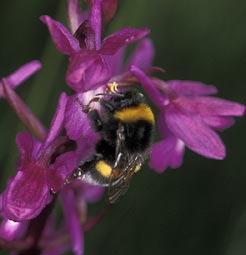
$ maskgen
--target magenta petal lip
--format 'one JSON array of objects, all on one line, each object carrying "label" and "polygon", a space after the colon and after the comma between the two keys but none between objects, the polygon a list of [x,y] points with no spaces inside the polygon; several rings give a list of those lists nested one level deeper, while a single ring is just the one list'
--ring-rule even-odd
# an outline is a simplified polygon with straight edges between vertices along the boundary
[{"label": "magenta petal lip", "polygon": [[174,104],[167,105],[165,116],[167,125],[174,135],[183,141],[186,145],[188,147],[192,150],[206,157],[210,158],[219,159],[223,159],[225,156],[225,147],[223,143],[217,134],[210,128],[207,125],[200,116],[196,115],[190,115],[184,112],[178,107]]},{"label": "magenta petal lip", "polygon": [[34,172],[32,171],[34,165],[30,165],[28,169],[25,170],[28,172],[19,171],[9,186],[5,198],[5,211],[8,218],[15,221],[21,221],[31,219],[37,216],[41,211],[49,199],[48,187],[44,184],[45,180],[45,176],[40,171]]},{"label": "magenta petal lip", "polygon": [[161,173],[169,167],[176,168],[180,167],[183,161],[184,148],[185,146],[183,142],[175,137],[176,136],[170,136],[159,142],[153,144],[151,148],[150,155],[150,160],[149,164],[151,168],[155,169],[157,172]]}]

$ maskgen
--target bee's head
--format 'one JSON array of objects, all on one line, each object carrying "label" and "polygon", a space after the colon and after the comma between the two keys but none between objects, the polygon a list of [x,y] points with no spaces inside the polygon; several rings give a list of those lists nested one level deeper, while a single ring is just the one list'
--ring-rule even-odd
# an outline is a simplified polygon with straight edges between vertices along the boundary
[{"label": "bee's head", "polygon": [[144,102],[144,96],[138,91],[134,89],[128,89],[123,92],[117,93],[112,96],[110,100],[114,105],[116,109],[123,109],[121,108],[136,106],[143,102]]}]

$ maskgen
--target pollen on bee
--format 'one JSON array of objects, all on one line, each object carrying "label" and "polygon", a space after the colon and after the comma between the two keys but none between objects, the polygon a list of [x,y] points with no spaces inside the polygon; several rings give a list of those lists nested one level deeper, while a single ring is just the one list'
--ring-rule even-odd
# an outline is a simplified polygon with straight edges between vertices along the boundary
[{"label": "pollen on bee", "polygon": [[138,164],[135,168],[134,172],[136,173],[137,172],[141,169],[141,164]]},{"label": "pollen on bee", "polygon": [[113,82],[111,83],[107,83],[107,88],[108,86],[107,93],[117,93],[118,91],[118,83],[117,82]]}]

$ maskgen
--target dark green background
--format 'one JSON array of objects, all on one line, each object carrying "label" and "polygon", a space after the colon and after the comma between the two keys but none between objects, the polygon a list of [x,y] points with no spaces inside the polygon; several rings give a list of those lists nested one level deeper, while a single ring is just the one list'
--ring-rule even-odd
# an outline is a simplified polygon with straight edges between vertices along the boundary
[{"label": "dark green background", "polygon": [[[129,191],[119,204],[113,207],[105,219],[85,236],[85,255],[161,254],[176,255],[182,254],[241,255],[246,254],[246,171],[245,135],[246,120],[238,119],[235,126],[222,134],[223,139],[227,147],[227,158],[223,161],[205,159],[187,150],[183,166],[176,170],[168,170],[160,175],[146,168],[135,176]],[[197,80],[217,85],[221,97],[245,103],[246,93],[246,79],[245,75],[246,61],[246,0],[211,0],[121,0],[118,15],[110,27],[112,32],[123,26],[149,27],[156,49],[155,65],[161,66],[167,70],[162,79],[182,79]],[[65,1],[44,0],[1,0],[0,7],[0,77],[7,75],[21,65],[33,59],[42,59],[43,69],[32,79],[16,90],[47,127],[53,113],[59,94],[65,87],[64,81],[67,59],[58,53],[51,41],[46,28],[38,19],[39,15],[46,14],[63,21],[65,20]],[[7,177],[13,173],[16,157],[15,134],[24,128],[18,122],[4,100],[0,100],[0,176],[2,191]],[[88,208],[91,214],[98,212],[104,205],[104,200]]]}]

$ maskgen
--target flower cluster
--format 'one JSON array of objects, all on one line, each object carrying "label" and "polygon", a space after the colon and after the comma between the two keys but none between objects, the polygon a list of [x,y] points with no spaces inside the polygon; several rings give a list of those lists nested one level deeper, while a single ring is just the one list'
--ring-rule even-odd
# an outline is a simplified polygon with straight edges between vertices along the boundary
[{"label": "flower cluster", "polygon": [[[14,89],[42,67],[39,61],[33,61],[23,66],[15,72],[0,81],[0,96],[6,100],[29,131],[17,134],[16,141],[20,154],[15,176],[9,178],[7,186],[0,197],[0,214],[2,218],[0,229],[0,242],[1,246],[12,251],[21,251],[25,254],[62,254],[71,246],[75,254],[83,254],[83,233],[98,222],[101,218],[105,211],[91,219],[86,217],[86,206],[88,202],[96,202],[101,196],[103,191],[102,187],[92,186],[80,181],[75,181],[65,186],[66,179],[76,168],[80,162],[86,160],[93,152],[95,145],[99,138],[98,134],[94,132],[87,114],[81,110],[81,105],[77,103],[76,98],[82,105],[87,105],[96,94],[103,93],[107,88],[107,84],[117,82],[119,91],[127,86],[140,85],[147,95],[156,106],[159,113],[157,124],[161,139],[150,147],[149,166],[158,172],[163,172],[167,167],[177,168],[182,164],[185,146],[203,156],[215,159],[223,159],[226,154],[224,144],[216,132],[226,129],[234,124],[233,116],[243,116],[245,109],[244,105],[215,97],[217,90],[214,86],[192,81],[163,81],[153,76],[154,72],[162,69],[151,66],[154,55],[154,48],[151,40],[145,37],[149,34],[149,29],[124,28],[102,39],[102,32],[114,16],[118,5],[118,0],[87,0],[88,10],[82,11],[78,0],[68,0],[67,10],[70,32],[64,25],[48,16],[41,16],[41,20],[48,28],[53,41],[59,51],[70,57],[66,75],[66,82],[73,92],[71,97],[62,92],[48,132],[15,92]],[[57,227],[55,223],[54,205],[59,198],[62,206],[65,221]],[[138,42],[134,51],[125,63],[123,62],[125,49],[127,44]],[[98,103],[93,103],[93,107],[98,107]]]}]

